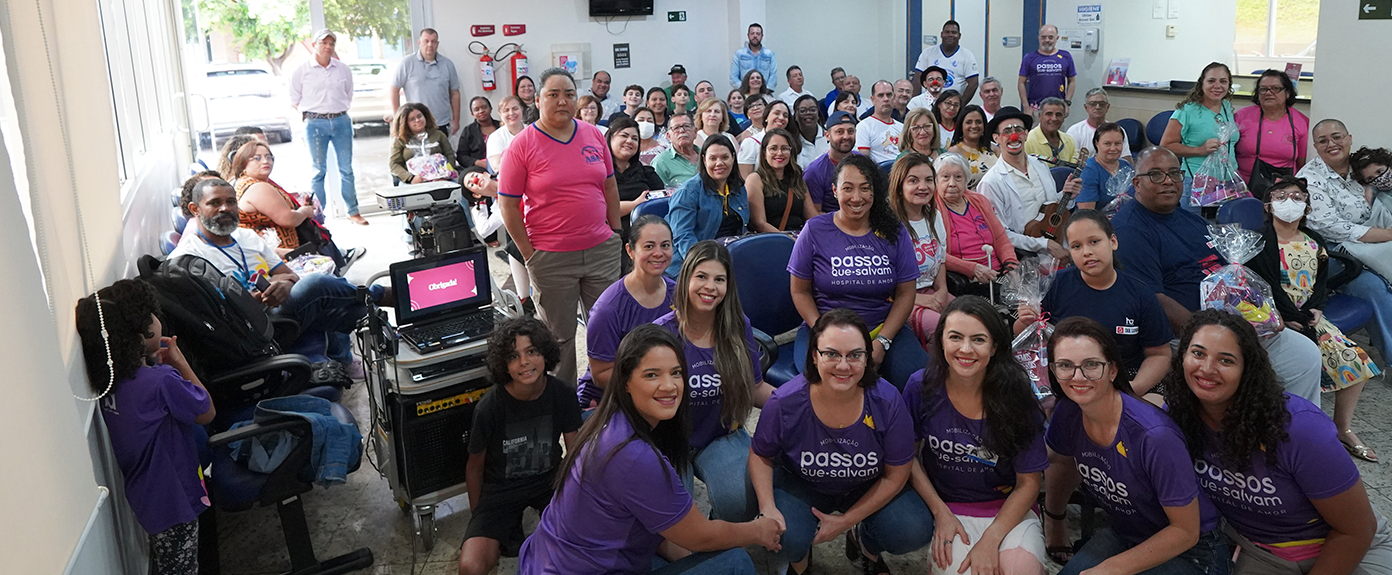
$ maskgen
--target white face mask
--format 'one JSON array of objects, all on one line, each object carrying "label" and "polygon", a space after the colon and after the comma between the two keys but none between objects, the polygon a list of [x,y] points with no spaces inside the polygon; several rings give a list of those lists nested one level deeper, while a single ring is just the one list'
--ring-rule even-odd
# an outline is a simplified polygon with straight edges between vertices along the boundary
[{"label": "white face mask", "polygon": [[1305,214],[1307,203],[1288,198],[1283,200],[1271,203],[1273,216],[1284,222],[1291,223],[1298,222]]},{"label": "white face mask", "polygon": [[645,140],[653,137],[655,129],[655,124],[651,122],[638,121],[638,125],[640,138]]}]

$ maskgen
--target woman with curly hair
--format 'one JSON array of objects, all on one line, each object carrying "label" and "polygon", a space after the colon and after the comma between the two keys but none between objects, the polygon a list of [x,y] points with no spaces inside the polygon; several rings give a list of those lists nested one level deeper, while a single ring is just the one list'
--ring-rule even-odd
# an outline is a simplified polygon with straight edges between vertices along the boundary
[{"label": "woman with curly hair", "polygon": [[1044,443],[1044,415],[1030,390],[1029,376],[1012,355],[1010,331],[992,304],[980,296],[963,296],[947,306],[928,344],[933,362],[910,378],[902,394],[916,430],[919,464],[912,467],[912,485],[933,513],[937,533],[931,544],[934,574],[959,573],[969,568],[976,573],[1001,573],[1005,575],[1042,575],[1045,565],[1045,544],[1038,515],[1031,511],[1042,483],[1042,473],[1049,463]]},{"label": "woman with curly hair", "polygon": [[1240,547],[1235,573],[1385,573],[1392,568],[1392,534],[1385,517],[1372,507],[1356,466],[1340,449],[1336,426],[1317,406],[1302,398],[1284,393],[1253,328],[1242,317],[1212,309],[1195,313],[1180,340],[1180,354],[1175,357],[1164,388],[1169,414],[1184,434],[1201,487],[1227,522],[1227,533]]},{"label": "woman with curly hair", "polygon": [[906,322],[913,308],[919,271],[912,238],[891,207],[885,178],[875,163],[867,156],[852,154],[843,159],[837,167],[833,191],[841,209],[808,219],[793,249],[788,266],[793,301],[805,324],[799,330],[794,348],[795,358],[804,358],[808,352],[808,326],[815,325],[821,314],[836,308],[848,308],[857,313],[871,327],[874,341],[871,351],[874,362],[886,379],[901,389],[911,374],[927,363],[927,354]]},{"label": "woman with curly hair", "polygon": [[154,288],[140,280],[121,280],[78,302],[75,315],[91,390],[100,394],[100,409],[111,438],[112,449],[125,481],[124,492],[137,520],[149,535],[151,574],[198,573],[198,517],[209,504],[199,470],[195,427],[210,423],[216,414],[211,398],[180,350],[176,337],[162,337],[161,313]]},{"label": "woman with curly hair", "polygon": [[548,373],[559,363],[560,346],[544,323],[527,315],[498,323],[489,338],[485,360],[493,385],[476,405],[468,445],[469,458],[466,473],[471,516],[459,555],[459,573],[484,575],[496,567],[501,553],[515,555],[523,540],[523,513],[529,508],[544,510],[554,493],[555,471],[562,459],[561,437],[569,449],[576,444],[576,432],[582,424],[580,410],[568,385]]},{"label": "woman with curly hair", "polygon": [[1158,408],[1135,396],[1112,333],[1090,317],[1074,316],[1059,323],[1047,344],[1050,382],[1057,404],[1045,436],[1048,447],[1078,468],[1087,493],[1108,515],[1110,528],[1098,530],[1063,567],[1059,575],[1076,575],[1083,572],[1160,575],[1224,575],[1228,572],[1229,550],[1218,529],[1219,515],[1199,486],[1181,428]]},{"label": "woman with curly hair", "polygon": [[1375,197],[1384,202],[1388,202],[1392,189],[1392,152],[1385,148],[1370,148],[1365,146],[1360,148],[1350,156],[1353,178],[1359,183],[1372,188]]}]

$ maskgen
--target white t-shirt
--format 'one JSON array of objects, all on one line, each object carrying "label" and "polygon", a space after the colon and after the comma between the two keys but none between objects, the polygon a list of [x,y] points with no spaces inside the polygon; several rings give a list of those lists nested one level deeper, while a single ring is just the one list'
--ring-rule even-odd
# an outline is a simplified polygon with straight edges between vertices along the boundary
[{"label": "white t-shirt", "polygon": [[[946,262],[946,243],[942,236],[944,229],[941,209],[934,213],[934,228],[930,231],[927,220],[923,219],[908,222],[917,237],[915,244],[915,254],[920,274],[916,282],[916,289],[932,287],[937,277],[938,270]],[[947,286],[937,286],[942,290]]]},{"label": "white t-shirt", "polygon": [[925,91],[922,93],[910,99],[906,106],[910,111],[922,108],[929,108],[930,110],[935,100],[935,98]]},{"label": "white t-shirt", "polygon": [[901,122],[893,120],[887,123],[876,117],[872,116],[859,122],[856,131],[856,149],[864,154],[868,154],[873,161],[877,163],[896,160],[899,153],[899,141],[904,126]]},{"label": "white t-shirt", "polygon": [[[786,103],[790,109],[793,108],[797,99],[804,95],[813,96],[810,92],[804,89],[803,91],[799,92],[794,91],[791,87],[789,87],[779,94],[778,98]],[[821,102],[819,98],[817,102]]]},{"label": "white t-shirt", "polygon": [[800,130],[796,131],[801,142],[802,148],[797,160],[798,165],[804,169],[815,159],[829,150],[829,145],[824,132],[819,128],[814,141],[810,142],[805,139],[801,134]]},{"label": "white t-shirt", "polygon": [[[1078,148],[1088,150],[1090,156],[1095,156],[1097,151],[1093,145],[1093,138],[1096,131],[1085,119],[1068,128],[1066,132],[1075,142]],[[1129,139],[1123,130],[1123,157],[1128,157],[1131,155]]]},{"label": "white t-shirt", "polygon": [[247,280],[254,271],[260,271],[268,275],[278,267],[283,266],[283,260],[277,255],[272,247],[265,243],[255,231],[247,228],[237,228],[231,235],[233,243],[227,246],[217,246],[209,243],[202,236],[195,222],[189,232],[194,236],[187,241],[181,241],[169,256],[170,260],[185,255],[194,255],[209,261],[223,274],[236,279],[250,291],[255,287]]},{"label": "white t-shirt", "polygon": [[967,79],[978,76],[979,72],[978,63],[971,51],[959,45],[958,50],[951,56],[946,56],[942,53],[941,44],[924,50],[920,55],[914,69],[921,72],[931,66],[937,66],[947,71],[948,75],[944,89],[953,89],[964,94]]},{"label": "white t-shirt", "polygon": [[495,174],[501,173],[503,164],[502,157],[516,135],[509,132],[507,128],[503,126],[493,132],[488,138],[486,145],[486,155],[490,158],[494,156],[500,156],[496,166],[490,160],[489,165],[490,170]]},{"label": "white t-shirt", "polygon": [[941,147],[945,149],[951,146],[951,143],[955,130],[950,130],[943,128],[940,123],[938,127]]},{"label": "white t-shirt", "polygon": [[757,166],[759,153],[762,143],[762,139],[765,132],[761,130],[754,133],[740,144],[737,160],[737,164],[752,165]]}]

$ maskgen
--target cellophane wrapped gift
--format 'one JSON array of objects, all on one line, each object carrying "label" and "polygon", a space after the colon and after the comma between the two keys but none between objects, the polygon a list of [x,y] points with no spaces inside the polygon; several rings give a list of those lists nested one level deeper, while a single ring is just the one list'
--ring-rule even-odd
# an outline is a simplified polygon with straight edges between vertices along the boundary
[{"label": "cellophane wrapped gift", "polygon": [[1242,229],[1238,224],[1209,225],[1209,238],[1215,250],[1229,264],[1214,271],[1201,282],[1199,289],[1201,309],[1218,309],[1241,315],[1255,328],[1259,336],[1266,338],[1273,336],[1281,329],[1282,320],[1274,305],[1272,288],[1265,280],[1243,265],[1263,250],[1265,244],[1260,232]]},{"label": "cellophane wrapped gift", "polygon": [[[1039,398],[1051,396],[1048,374],[1047,342],[1053,331],[1044,314],[1039,314],[1039,318],[1012,340],[1012,351],[1017,361],[1024,366],[1030,377],[1034,394]],[[1009,273],[1002,296],[1002,301],[1017,300],[1020,305],[1039,310],[1042,299],[1054,277],[1057,261],[1048,253],[1037,256],[1025,258],[1017,268]]]},{"label": "cellophane wrapped gift", "polygon": [[1251,196],[1244,181],[1238,174],[1236,158],[1229,152],[1228,143],[1238,131],[1236,123],[1219,121],[1217,128],[1218,149],[1206,158],[1193,177],[1190,199],[1192,205],[1203,207],[1220,205],[1234,199]]},{"label": "cellophane wrapped gift", "polygon": [[408,145],[414,150],[415,156],[407,160],[407,170],[420,181],[452,180],[457,178],[458,174],[445,156],[437,151],[438,145],[429,141],[424,134],[415,136]]}]

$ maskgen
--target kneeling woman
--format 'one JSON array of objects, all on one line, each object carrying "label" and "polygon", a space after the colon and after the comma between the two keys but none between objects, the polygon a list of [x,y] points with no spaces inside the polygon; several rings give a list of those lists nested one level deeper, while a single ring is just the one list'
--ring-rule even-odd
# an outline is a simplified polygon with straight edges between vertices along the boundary
[{"label": "kneeling woman", "polygon": [[923,547],[933,535],[932,517],[917,494],[905,488],[914,454],[912,422],[897,389],[875,375],[869,330],[856,312],[838,308],[821,315],[811,330],[810,344],[814,351],[807,359],[804,372],[779,388],[760,413],[748,465],[761,513],[788,527],[782,538],[784,559],[792,562],[789,573],[807,573],[810,547],[847,533],[847,557],[858,561],[865,573],[889,573],[880,553],[904,554]]},{"label": "kneeling woman", "polygon": [[1047,445],[1057,453],[1073,459],[1089,494],[1109,516],[1111,528],[1098,531],[1061,570],[1059,575],[1074,575],[1096,567],[1104,573],[1226,575],[1229,558],[1227,546],[1217,531],[1218,514],[1206,496],[1200,492],[1180,429],[1158,408],[1136,397],[1121,363],[1120,352],[1109,332],[1093,319],[1077,316],[1061,321],[1049,341],[1050,380],[1057,403],[1046,436]]},{"label": "kneeling woman", "polygon": [[977,573],[1002,573],[1006,575],[1039,575],[1044,573],[1045,546],[1039,518],[1032,510],[1049,460],[1044,445],[1044,416],[1030,390],[1029,376],[1011,354],[1011,332],[989,301],[978,296],[963,296],[947,306],[928,344],[933,361],[910,379],[902,395],[916,430],[920,465],[913,466],[912,485],[933,512],[937,533],[931,545],[935,574],[958,573],[968,568]]},{"label": "kneeling woman", "polygon": [[1340,446],[1335,424],[1315,405],[1304,399],[1283,393],[1254,329],[1241,317],[1217,311],[1196,312],[1180,341],[1181,350],[1166,381],[1165,393],[1170,415],[1184,432],[1201,486],[1227,522],[1227,531],[1240,547],[1235,573],[1386,573],[1392,570],[1392,534],[1385,519],[1372,508],[1357,468]]},{"label": "kneeling woman", "polygon": [[[519,558],[519,574],[532,574],[755,573],[751,559],[741,548],[758,544],[774,552],[779,549],[780,524],[769,516],[737,525],[704,517],[677,476],[691,461],[688,444],[689,404],[685,391],[687,372],[681,344],[668,331],[651,324],[637,327],[620,344],[613,375],[594,416],[586,422],[558,470],[558,489],[533,535],[523,544]],[[664,559],[676,561],[654,571],[652,564],[662,546]],[[685,549],[699,552],[678,559]]]},{"label": "kneeling woman", "polygon": [[692,247],[678,277],[672,299],[673,310],[652,322],[675,334],[684,345],[691,419],[690,447],[692,451],[691,472],[682,474],[688,490],[693,488],[692,475],[706,483],[712,509],[712,517],[738,521],[748,520],[754,516],[754,494],[746,470],[751,437],[744,427],[753,406],[763,407],[775,388],[763,381],[758,344],[740,303],[728,250],[716,241],[706,240]]}]

